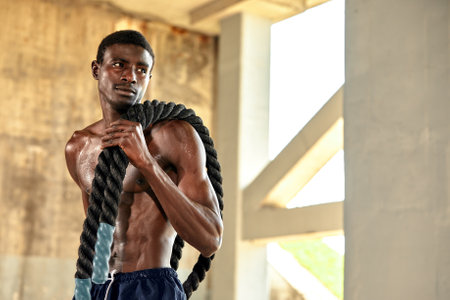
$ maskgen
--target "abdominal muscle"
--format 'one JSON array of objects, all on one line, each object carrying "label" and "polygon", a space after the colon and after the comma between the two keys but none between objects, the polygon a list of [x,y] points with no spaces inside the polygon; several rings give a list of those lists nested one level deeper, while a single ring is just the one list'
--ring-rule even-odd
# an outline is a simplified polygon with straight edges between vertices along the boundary
[{"label": "abdominal muscle", "polygon": [[117,272],[129,272],[153,268],[170,267],[170,260],[173,243],[176,233],[168,221],[158,202],[153,200],[149,193],[143,192],[123,192],[119,203],[110,261],[110,273],[114,270]]},{"label": "abdominal muscle", "polygon": [[[143,269],[169,267],[172,248],[176,233],[167,218],[156,197],[151,190],[150,186],[136,168],[130,164],[127,168],[123,184],[123,191],[120,198],[111,251],[111,257],[109,262],[110,272],[130,272]],[[81,152],[79,162],[88,162],[78,164],[78,171],[80,179],[80,186],[88,195],[91,191],[91,183],[94,177],[95,166],[97,162],[97,158],[101,150],[98,139],[91,138],[91,142]],[[149,150],[160,166],[175,184],[177,182],[177,174],[175,169],[160,156],[157,146],[149,143]],[[84,203],[86,211],[88,203]]]}]

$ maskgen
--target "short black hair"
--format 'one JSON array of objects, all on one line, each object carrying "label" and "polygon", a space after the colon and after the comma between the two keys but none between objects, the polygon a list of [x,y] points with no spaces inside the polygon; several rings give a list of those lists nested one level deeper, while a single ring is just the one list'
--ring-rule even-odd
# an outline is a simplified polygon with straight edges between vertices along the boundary
[{"label": "short black hair", "polygon": [[96,58],[97,62],[102,63],[105,51],[110,46],[116,44],[132,44],[140,46],[148,51],[154,61],[154,54],[152,49],[150,45],[144,36],[140,32],[133,30],[121,30],[110,34],[103,39],[99,45]]}]

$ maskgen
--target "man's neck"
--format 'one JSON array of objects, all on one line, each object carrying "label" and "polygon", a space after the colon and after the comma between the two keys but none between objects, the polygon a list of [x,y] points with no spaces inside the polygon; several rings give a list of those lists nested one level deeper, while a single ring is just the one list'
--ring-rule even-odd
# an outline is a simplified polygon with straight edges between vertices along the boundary
[{"label": "man's neck", "polygon": [[103,119],[105,127],[105,128],[110,126],[111,123],[119,119],[120,119],[121,114],[113,110],[106,110],[108,111],[103,110]]},{"label": "man's neck", "polygon": [[105,128],[108,127],[113,122],[119,119],[120,119],[121,115],[127,111],[120,111],[111,106],[110,104],[105,101],[100,101]]}]

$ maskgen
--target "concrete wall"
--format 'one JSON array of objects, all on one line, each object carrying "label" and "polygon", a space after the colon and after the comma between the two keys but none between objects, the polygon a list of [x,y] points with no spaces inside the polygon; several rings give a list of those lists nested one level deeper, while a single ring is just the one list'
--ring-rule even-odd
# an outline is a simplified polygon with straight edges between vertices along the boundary
[{"label": "concrete wall", "polygon": [[345,300],[372,300],[425,299],[442,300],[450,298],[450,200],[449,196],[450,172],[450,56],[450,6],[448,0],[401,0],[397,1],[379,0],[347,0],[346,5],[346,83],[344,93],[344,132],[346,183],[345,218],[346,251],[345,274]]},{"label": "concrete wall", "polygon": [[[207,126],[211,126],[214,86],[214,72],[216,56],[216,42],[214,38],[186,31],[163,24],[136,19],[110,7],[95,5],[88,1],[17,0],[13,1],[0,1],[0,18],[2,22],[0,38],[0,91],[0,299],[69,299],[73,291],[73,278],[81,225],[84,218],[78,187],[72,182],[66,169],[64,157],[64,146],[73,131],[84,127],[101,117],[95,83],[90,72],[90,63],[95,57],[97,45],[103,37],[116,29],[133,28],[141,30],[153,45],[156,55],[156,64],[148,97],[184,103],[195,110],[204,120]],[[191,268],[192,255],[186,255]]]}]

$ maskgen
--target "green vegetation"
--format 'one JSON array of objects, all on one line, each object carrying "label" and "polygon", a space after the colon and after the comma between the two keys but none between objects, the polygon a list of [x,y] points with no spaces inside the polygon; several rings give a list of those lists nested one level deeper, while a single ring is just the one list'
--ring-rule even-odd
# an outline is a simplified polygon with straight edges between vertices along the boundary
[{"label": "green vegetation", "polygon": [[291,242],[286,242],[278,243],[281,247],[292,254],[302,266],[308,270],[339,299],[343,299],[343,278],[344,256],[336,252],[319,239],[314,240],[306,240]]}]

